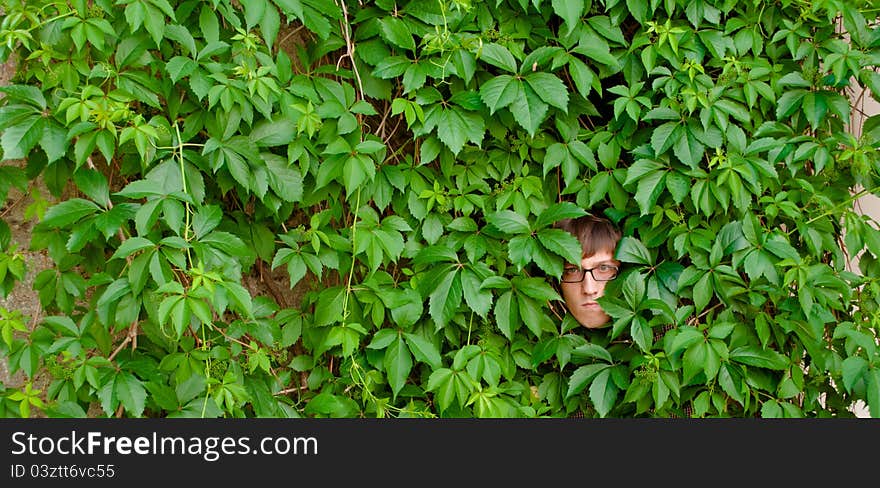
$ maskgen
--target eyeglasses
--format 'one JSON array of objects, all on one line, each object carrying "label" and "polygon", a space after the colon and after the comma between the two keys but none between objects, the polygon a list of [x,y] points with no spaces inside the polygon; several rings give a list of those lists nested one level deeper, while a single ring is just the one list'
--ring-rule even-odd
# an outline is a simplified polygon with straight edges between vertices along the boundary
[{"label": "eyeglasses", "polygon": [[575,267],[568,267],[563,270],[561,281],[567,283],[577,283],[582,281],[588,271],[595,281],[611,281],[617,277],[619,268],[613,265],[602,264],[596,267],[587,269],[583,269]]}]

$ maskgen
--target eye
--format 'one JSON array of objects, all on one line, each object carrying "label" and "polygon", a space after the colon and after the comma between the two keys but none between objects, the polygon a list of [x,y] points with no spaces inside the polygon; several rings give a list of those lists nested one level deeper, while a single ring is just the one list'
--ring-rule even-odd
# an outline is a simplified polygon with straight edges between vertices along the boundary
[{"label": "eye", "polygon": [[615,267],[610,265],[604,264],[603,264],[598,267],[598,271],[605,273],[613,271]]}]

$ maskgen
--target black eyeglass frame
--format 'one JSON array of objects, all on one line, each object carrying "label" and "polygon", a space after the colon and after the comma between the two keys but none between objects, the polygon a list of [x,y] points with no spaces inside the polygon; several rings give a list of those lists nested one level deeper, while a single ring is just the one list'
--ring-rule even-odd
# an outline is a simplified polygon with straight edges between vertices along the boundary
[{"label": "black eyeglass frame", "polygon": [[[591,276],[595,281],[604,282],[611,281],[615,279],[619,276],[619,266],[606,264],[601,264],[593,268],[578,268],[578,271],[580,271],[580,278],[576,280],[568,280],[564,279],[565,273],[564,269],[560,281],[564,283],[579,283],[583,281],[585,277],[587,272],[589,272]],[[613,268],[615,273],[614,276],[608,279],[598,279],[592,271],[603,266]]]}]

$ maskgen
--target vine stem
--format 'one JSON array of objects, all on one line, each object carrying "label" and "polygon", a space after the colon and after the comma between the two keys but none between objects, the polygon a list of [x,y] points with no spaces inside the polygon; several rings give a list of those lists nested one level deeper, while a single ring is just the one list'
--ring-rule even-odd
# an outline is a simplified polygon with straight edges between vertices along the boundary
[{"label": "vine stem", "polygon": [[348,304],[352,290],[352,286],[351,285],[353,277],[355,264],[356,236],[356,227],[357,223],[361,197],[361,188],[359,185],[357,192],[355,208],[351,226],[352,244],[352,260],[347,279],[345,294],[343,298],[343,303],[342,307],[343,311],[343,320],[342,325],[344,326],[350,313],[348,309]]},{"label": "vine stem", "polygon": [[[364,100],[365,99],[362,81],[354,58],[355,46],[351,39],[350,32],[350,24],[348,18],[348,11],[344,0],[340,0],[336,2],[341,8],[343,12],[343,19],[340,21],[343,35],[345,40],[347,52],[340,58],[339,63],[343,58],[347,56],[350,60],[353,72],[357,82],[360,100]],[[339,64],[337,62],[337,71],[339,68]]]},{"label": "vine stem", "polygon": [[[182,190],[184,194],[188,194],[187,181],[185,171],[185,164],[183,152],[184,145],[181,136],[179,125],[175,122],[174,126],[177,139],[177,145],[173,148],[179,160],[182,185]],[[190,236],[191,216],[192,210],[188,202],[184,202],[186,209],[185,215],[184,238],[186,242],[190,242]],[[190,253],[189,247],[186,248],[187,259],[191,266],[192,263],[192,257]]]},{"label": "vine stem", "polygon": [[[830,215],[844,206],[853,204],[859,199],[864,196],[875,193],[880,190],[880,186],[877,186],[869,190],[864,189],[854,194],[846,200],[834,206],[830,209],[820,214],[804,223],[808,225],[820,219]],[[791,229],[786,234],[790,235],[797,229]]]}]

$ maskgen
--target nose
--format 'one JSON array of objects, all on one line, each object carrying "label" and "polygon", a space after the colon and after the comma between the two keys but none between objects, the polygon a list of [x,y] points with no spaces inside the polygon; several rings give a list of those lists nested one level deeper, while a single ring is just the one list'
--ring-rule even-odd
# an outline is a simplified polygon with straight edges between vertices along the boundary
[{"label": "nose", "polygon": [[582,289],[585,294],[592,295],[598,292],[598,284],[590,272],[586,272],[582,284]]}]

